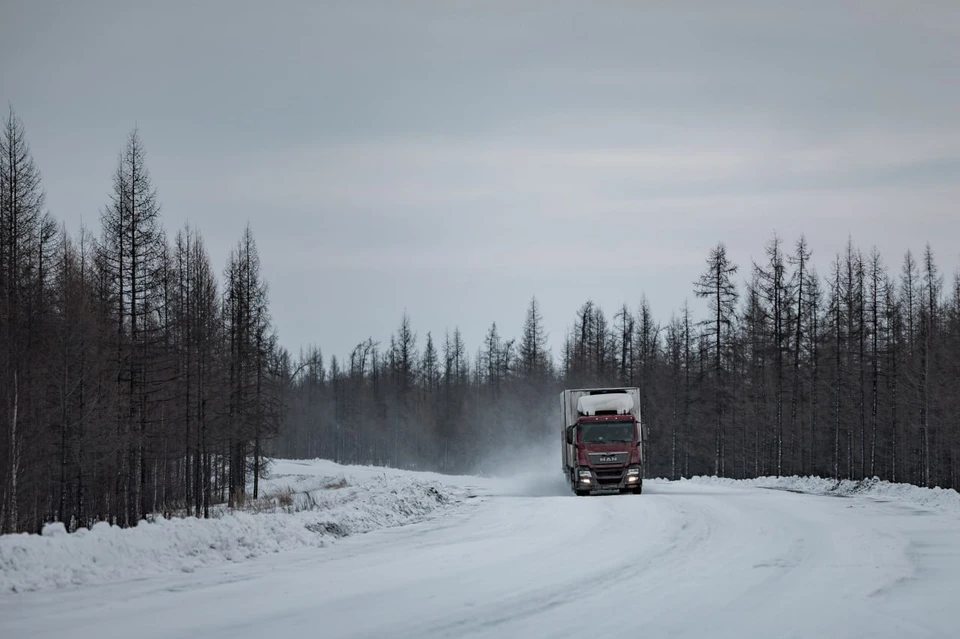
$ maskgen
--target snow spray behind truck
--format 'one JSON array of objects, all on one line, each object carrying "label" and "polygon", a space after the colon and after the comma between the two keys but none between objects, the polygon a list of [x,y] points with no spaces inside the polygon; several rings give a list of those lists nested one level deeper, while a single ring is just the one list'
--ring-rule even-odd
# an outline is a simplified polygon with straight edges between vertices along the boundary
[{"label": "snow spray behind truck", "polygon": [[565,389],[561,395],[563,471],[572,490],[579,496],[601,491],[613,491],[642,493],[643,453],[645,438],[640,412],[640,396],[638,388]]}]

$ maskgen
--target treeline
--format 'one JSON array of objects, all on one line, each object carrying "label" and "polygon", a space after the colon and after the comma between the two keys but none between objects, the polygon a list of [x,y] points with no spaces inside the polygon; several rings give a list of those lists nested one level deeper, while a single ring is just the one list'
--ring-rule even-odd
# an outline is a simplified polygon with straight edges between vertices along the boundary
[{"label": "treeline", "polygon": [[152,512],[176,512],[206,516],[212,503],[243,500],[252,478],[254,494],[265,441],[277,432],[283,416],[281,373],[284,358],[273,331],[255,243],[249,226],[230,255],[222,279],[217,277],[198,231],[187,226],[169,240],[161,226],[159,198],[151,182],[140,137],[134,130],[121,152],[101,214],[99,235],[84,229],[74,238],[45,211],[41,175],[29,151],[23,125],[11,109],[0,134],[0,407],[0,526],[3,532],[39,530],[46,521],[62,521],[71,529],[101,520],[129,526]]},{"label": "treeline", "polygon": [[481,472],[492,451],[507,455],[540,440],[556,425],[549,419],[558,411],[557,380],[538,304],[535,299],[531,302],[521,340],[502,338],[495,323],[490,328],[479,351],[471,358],[458,328],[438,339],[428,332],[422,340],[414,331],[407,314],[385,346],[369,338],[357,345],[343,361],[332,355],[327,365],[320,349],[312,346],[300,354],[301,363],[288,383],[287,417],[272,450],[279,457],[329,458],[342,463],[359,463],[448,472]]},{"label": "treeline", "polygon": [[556,356],[549,350],[537,301],[532,300],[520,339],[506,339],[493,324],[480,348],[470,357],[459,331],[418,338],[407,315],[387,343],[364,340],[343,361],[334,356],[326,362],[319,347],[305,350],[288,386],[288,413],[274,450],[284,457],[325,457],[339,461],[472,473],[530,443],[557,440],[557,394],[561,388],[600,385],[638,385],[650,437],[646,475],[673,477],[709,474],[733,477],[804,474],[841,478],[878,477],[928,486],[957,487],[960,453],[960,273],[947,291],[929,245],[919,261],[908,251],[898,275],[892,276],[876,249],[864,255],[850,240],[822,277],[812,265],[809,247],[802,237],[788,250],[776,235],[765,248],[764,262],[750,265],[742,284],[722,242],[710,252],[704,271],[694,283],[694,294],[708,303],[709,315],[695,319],[687,304],[665,324],[657,322],[645,297],[635,311],[624,304],[611,317],[589,300],[579,308]]},{"label": "treeline", "polygon": [[74,238],[44,209],[44,191],[20,121],[11,109],[0,138],[0,531],[38,531],[46,521],[62,521],[71,529],[101,520],[129,526],[152,512],[173,512],[207,516],[212,504],[240,504],[250,490],[256,498],[267,457],[324,457],[339,461],[452,472],[481,472],[504,460],[521,460],[532,442],[558,447],[558,393],[562,388],[602,385],[639,386],[649,437],[647,476],[810,474],[840,478],[878,477],[929,486],[957,487],[960,451],[960,272],[946,286],[929,245],[918,260],[909,251],[893,275],[875,249],[865,254],[849,241],[822,276],[812,265],[810,250],[802,237],[790,248],[774,235],[762,261],[740,271],[719,243],[710,253],[692,292],[707,302],[708,315],[695,318],[688,305],[660,324],[643,295],[636,310],[624,305],[610,315],[589,300],[578,309],[556,352],[550,348],[537,299],[532,299],[520,337],[505,337],[493,323],[479,348],[470,353],[459,330],[419,335],[406,314],[386,343],[367,338],[341,359],[310,346],[294,357],[277,343],[254,237],[247,226],[218,278],[198,231],[187,226],[168,239],[137,131],[130,134],[104,198],[99,234],[84,229]]}]

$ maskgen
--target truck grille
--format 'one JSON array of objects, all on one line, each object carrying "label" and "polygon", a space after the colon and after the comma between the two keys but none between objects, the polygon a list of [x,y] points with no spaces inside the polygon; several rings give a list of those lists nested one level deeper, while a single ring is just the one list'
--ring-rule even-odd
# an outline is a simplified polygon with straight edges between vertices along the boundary
[{"label": "truck grille", "polygon": [[617,485],[623,480],[623,469],[594,470],[594,471],[599,485],[603,486],[606,485]]}]

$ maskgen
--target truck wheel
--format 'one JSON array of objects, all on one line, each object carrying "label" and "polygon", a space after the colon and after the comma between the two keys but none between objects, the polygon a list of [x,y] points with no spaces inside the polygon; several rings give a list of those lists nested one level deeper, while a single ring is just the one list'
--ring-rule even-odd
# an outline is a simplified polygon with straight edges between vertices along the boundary
[{"label": "truck wheel", "polygon": [[582,497],[590,495],[590,491],[588,490],[575,489],[575,492],[578,497]]},{"label": "truck wheel", "polygon": [[638,495],[643,493],[642,492],[642,479],[638,484],[633,490],[633,493]]}]

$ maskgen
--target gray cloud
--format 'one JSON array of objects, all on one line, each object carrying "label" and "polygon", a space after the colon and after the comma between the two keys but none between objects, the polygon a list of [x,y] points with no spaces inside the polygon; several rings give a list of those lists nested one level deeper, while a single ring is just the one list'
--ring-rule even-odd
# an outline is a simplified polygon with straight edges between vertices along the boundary
[{"label": "gray cloud", "polygon": [[645,290],[662,320],[691,294],[709,246],[722,239],[745,270],[774,230],[789,242],[805,231],[823,271],[850,234],[865,251],[876,244],[895,273],[905,250],[931,241],[947,273],[958,266],[960,171],[960,83],[960,7],[955,3],[834,2],[632,3],[323,2],[162,4],[137,7],[122,3],[8,2],[0,32],[3,93],[23,118],[47,187],[50,210],[71,227],[96,224],[125,135],[135,123],[140,127],[170,230],[189,220],[202,230],[219,265],[249,219],[258,238],[281,337],[290,348],[312,341],[340,354],[368,335],[385,340],[406,308],[421,334],[460,324],[474,348],[491,321],[516,334],[529,296],[540,297],[556,350],[576,307],[589,297],[608,307],[636,303]]}]

